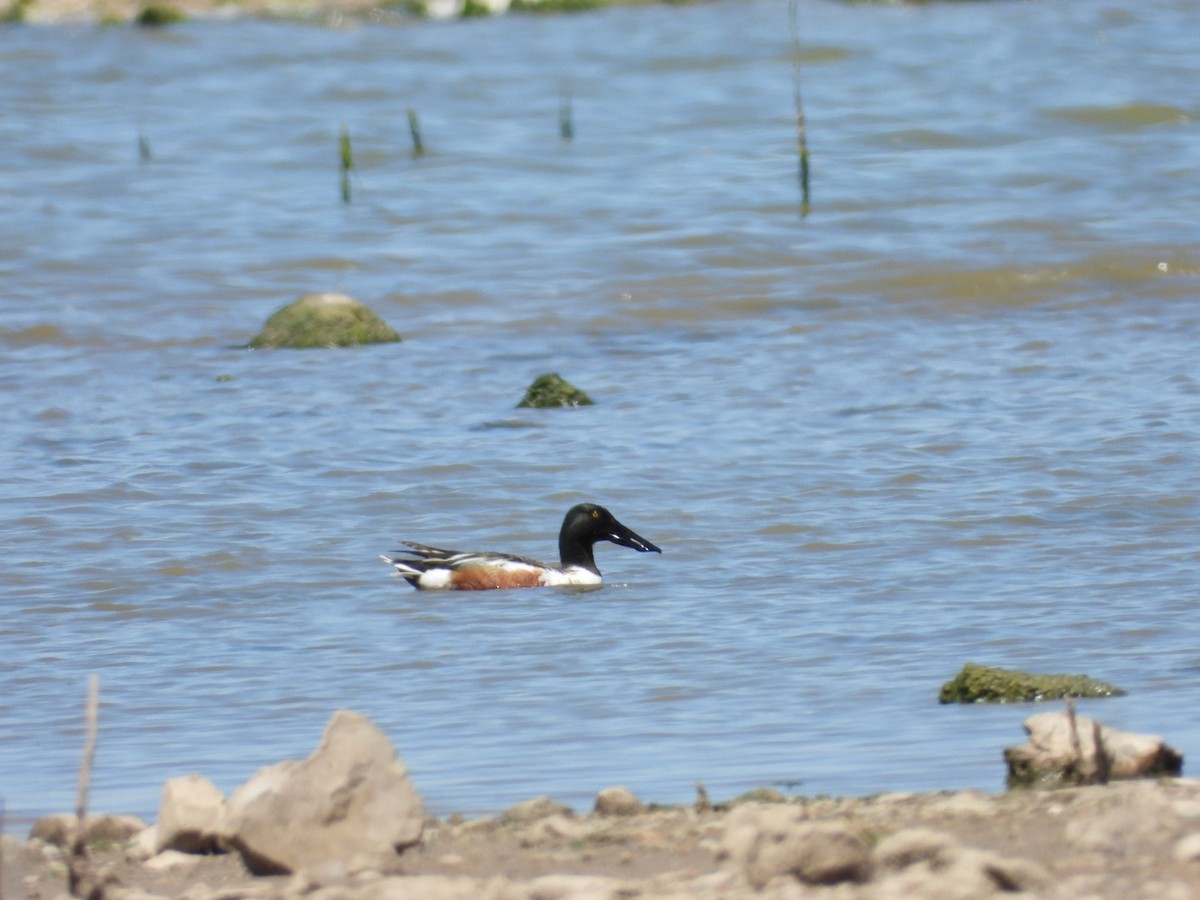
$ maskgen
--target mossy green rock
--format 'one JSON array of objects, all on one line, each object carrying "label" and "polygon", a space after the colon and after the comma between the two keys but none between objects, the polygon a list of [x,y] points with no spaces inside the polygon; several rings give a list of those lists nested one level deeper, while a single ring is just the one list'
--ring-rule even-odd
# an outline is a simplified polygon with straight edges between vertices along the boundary
[{"label": "mossy green rock", "polygon": [[275,312],[266,322],[263,329],[248,345],[251,349],[270,348],[326,348],[401,341],[401,337],[376,314],[354,299],[342,294],[327,293],[307,295]]},{"label": "mossy green rock", "polygon": [[534,379],[517,408],[536,408],[569,407],[592,405],[593,402],[588,395],[556,374],[546,374]]},{"label": "mossy green rock", "polygon": [[187,17],[182,11],[173,6],[163,3],[149,3],[139,12],[135,20],[138,25],[145,27],[160,27],[185,21]]},{"label": "mossy green rock", "polygon": [[984,702],[999,703],[1056,700],[1068,697],[1099,698],[1125,695],[1125,691],[1084,675],[1039,675],[1016,670],[989,667],[967,663],[955,677],[942,686],[939,696],[939,703],[969,703]]}]

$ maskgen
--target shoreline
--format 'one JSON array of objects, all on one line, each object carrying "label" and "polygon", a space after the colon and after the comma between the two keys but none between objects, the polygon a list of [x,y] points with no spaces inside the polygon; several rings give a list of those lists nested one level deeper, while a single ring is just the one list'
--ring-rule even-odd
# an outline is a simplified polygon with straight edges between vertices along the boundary
[{"label": "shoreline", "polygon": [[[321,900],[418,897],[439,900],[492,897],[498,900],[617,900],[621,898],[775,898],[835,897],[841,900],[912,897],[981,897],[1018,894],[1048,898],[1182,900],[1200,895],[1200,779],[1178,778],[1041,791],[900,793],[860,797],[784,797],[767,789],[712,807],[703,797],[690,807],[599,806],[603,811],[575,812],[546,798],[535,798],[494,817],[428,819],[420,842],[394,858],[394,865],[347,874],[250,875],[236,853],[197,855],[168,850],[153,856],[143,833],[129,840],[101,842],[91,849],[91,864],[108,873],[107,900],[184,897],[188,900],[278,900],[320,893]],[[66,888],[63,850],[40,841],[21,841],[5,838],[0,896],[59,897]],[[810,850],[832,841],[862,847],[859,868],[805,869],[799,858],[775,859],[770,848],[796,841]],[[807,880],[813,871],[834,872],[818,884]]]},{"label": "shoreline", "polygon": [[475,18],[517,13],[546,14],[567,13],[617,6],[694,3],[702,0],[383,0],[205,0],[0,0],[0,22],[50,26],[77,25],[136,25],[158,27],[190,21],[225,21],[241,19],[256,19],[339,24],[347,20],[370,21],[413,21]]}]

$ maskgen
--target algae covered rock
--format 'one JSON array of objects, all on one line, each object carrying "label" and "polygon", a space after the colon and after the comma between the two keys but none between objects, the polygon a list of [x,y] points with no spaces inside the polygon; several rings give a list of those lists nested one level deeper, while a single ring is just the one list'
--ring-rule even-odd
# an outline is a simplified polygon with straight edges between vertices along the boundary
[{"label": "algae covered rock", "polygon": [[266,322],[263,329],[247,346],[252,349],[269,348],[321,348],[353,346],[363,344],[399,342],[401,337],[375,313],[349,296],[335,293],[307,295],[275,312]]},{"label": "algae covered rock", "polygon": [[184,12],[172,5],[164,3],[152,2],[143,7],[134,20],[137,24],[144,27],[161,27],[185,21],[187,17]]},{"label": "algae covered rock", "polygon": [[1084,675],[1038,675],[1021,671],[990,667],[967,663],[954,678],[943,685],[939,695],[939,703],[965,703],[988,702],[996,703],[1056,700],[1068,697],[1099,698],[1125,695],[1124,690]]},{"label": "algae covered rock", "polygon": [[593,402],[586,393],[572,385],[557,374],[544,374],[534,380],[517,408],[537,408],[570,407],[592,405]]}]

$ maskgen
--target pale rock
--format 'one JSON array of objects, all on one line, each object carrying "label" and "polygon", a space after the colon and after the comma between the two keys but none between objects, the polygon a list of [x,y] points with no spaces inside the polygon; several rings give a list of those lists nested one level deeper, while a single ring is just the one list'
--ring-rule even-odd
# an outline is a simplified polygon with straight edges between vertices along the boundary
[{"label": "pale rock", "polygon": [[162,851],[144,862],[143,867],[151,871],[159,872],[176,871],[193,868],[199,864],[201,857],[195,854],[181,851],[168,849]]},{"label": "pale rock", "polygon": [[29,834],[30,840],[39,840],[53,846],[62,847],[68,846],[71,840],[76,820],[75,815],[64,813],[58,813],[41,817],[34,823]]},{"label": "pale rock", "polygon": [[[146,823],[134,816],[99,814],[85,818],[84,838],[85,844],[120,844],[129,840],[146,827]],[[76,816],[68,813],[58,813],[39,818],[32,828],[29,837],[59,847],[67,847],[72,839],[76,823]]]},{"label": "pale rock", "polygon": [[733,816],[719,857],[728,860],[742,871],[749,882],[760,889],[777,876],[788,875],[805,884],[820,885],[866,881],[870,871],[868,851],[864,843],[847,829],[828,823],[808,821],[801,810],[787,806],[765,806],[751,804],[738,809]]},{"label": "pale rock", "polygon": [[306,869],[325,882],[368,868],[388,869],[394,866],[396,854],[420,840],[424,823],[423,804],[408,776],[408,772],[388,738],[364,716],[343,710],[334,713],[316,750],[304,762],[286,761],[261,770],[233,794],[226,805],[228,840],[254,874],[282,874]]},{"label": "pale rock", "polygon": [[540,796],[517,804],[504,811],[500,818],[501,822],[505,824],[522,824],[532,822],[555,815],[565,815],[569,816],[574,814],[570,808],[546,796]]},{"label": "pale rock", "polygon": [[0,833],[0,898],[26,896],[24,885],[26,862],[26,845],[14,836]]},{"label": "pale rock", "polygon": [[530,847],[580,838],[587,830],[587,826],[572,815],[555,814],[529,824],[523,831],[520,837],[521,846]]},{"label": "pale rock", "polygon": [[1173,854],[1175,859],[1182,863],[1200,863],[1200,832],[1194,832],[1183,837],[1176,842]]},{"label": "pale rock", "polygon": [[877,795],[873,798],[872,802],[877,805],[886,806],[903,804],[908,802],[917,795],[911,792],[890,792]]},{"label": "pale rock", "polygon": [[1095,801],[1103,800],[1107,811],[1096,814],[1070,818],[1064,830],[1064,836],[1079,851],[1103,854],[1148,852],[1174,838],[1180,832],[1180,823],[1173,804],[1149,783],[1130,783],[1094,789],[1103,792],[1095,795]]},{"label": "pale rock", "polygon": [[937,801],[932,807],[940,812],[954,815],[987,816],[993,813],[993,805],[991,800],[987,795],[977,791],[960,791]]},{"label": "pale rock", "polygon": [[624,890],[630,886],[621,880],[601,875],[551,874],[531,879],[525,886],[529,900],[617,900],[624,895],[629,896]]},{"label": "pale rock", "polygon": [[1029,860],[1006,857],[990,852],[982,852],[971,850],[969,856],[975,862],[998,891],[1005,893],[1034,893],[1040,891],[1051,882],[1049,875],[1043,867]]},{"label": "pale rock", "polygon": [[[881,856],[892,866],[880,873],[881,877],[873,886],[874,900],[908,900],[915,897],[924,900],[973,900],[1012,893],[1036,892],[1050,882],[1046,873],[1034,863],[1004,858],[994,854],[960,847],[932,837],[935,833],[914,829],[892,837],[908,836],[890,848],[884,846],[890,839],[886,839],[875,852],[877,861]],[[894,868],[899,862],[908,862],[901,868]]]},{"label": "pale rock", "polygon": [[621,786],[613,786],[600,791],[595,798],[594,811],[597,815],[608,816],[631,816],[640,813],[643,809],[643,805],[629,789]]},{"label": "pale rock", "polygon": [[[1022,725],[1029,735],[1027,743],[1004,750],[1010,780],[1018,783],[1055,777],[1070,779],[1080,777],[1086,780],[1128,779],[1162,775],[1179,775],[1182,767],[1182,754],[1167,745],[1161,737],[1118,731],[1084,716],[1074,715],[1075,727],[1071,727],[1072,716],[1064,712],[1044,712],[1028,717]],[[1102,753],[1098,753],[1096,737],[1098,731]],[[1098,770],[1107,767],[1107,773]]]},{"label": "pale rock", "polygon": [[951,837],[931,829],[910,828],[886,837],[877,844],[872,855],[876,867],[883,872],[897,872],[922,863],[934,872],[944,870],[954,863],[962,849]]},{"label": "pale rock", "polygon": [[147,827],[147,823],[135,816],[125,815],[104,814],[88,817],[86,822],[85,839],[89,845],[100,844],[122,845],[134,838]]},{"label": "pale rock", "polygon": [[163,788],[156,828],[156,853],[169,849],[188,853],[209,853],[221,849],[225,798],[219,789],[203,776],[193,774],[168,780]]},{"label": "pale rock", "polygon": [[116,886],[110,886],[104,890],[104,900],[167,900],[169,899],[160,894],[149,892],[139,888],[131,888]]},{"label": "pale rock", "polygon": [[489,885],[467,876],[428,875],[414,875],[402,877],[389,877],[355,889],[355,900],[491,900],[508,899],[511,895],[501,894],[500,889],[508,886],[505,880],[495,880]]},{"label": "pale rock", "polygon": [[1193,819],[1200,818],[1200,800],[1178,800],[1173,803],[1174,810],[1179,817],[1185,819]]},{"label": "pale rock", "polygon": [[138,833],[129,843],[127,847],[127,858],[136,861],[144,861],[155,855],[157,851],[157,829],[156,825],[150,825]]}]

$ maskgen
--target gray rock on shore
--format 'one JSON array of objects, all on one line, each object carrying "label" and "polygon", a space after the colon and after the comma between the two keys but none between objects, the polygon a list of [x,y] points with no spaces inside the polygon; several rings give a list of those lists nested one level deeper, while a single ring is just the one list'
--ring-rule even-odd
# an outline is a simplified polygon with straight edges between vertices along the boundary
[{"label": "gray rock on shore", "polygon": [[397,853],[419,841],[424,825],[424,806],[390,740],[364,716],[343,710],[334,714],[316,751],[304,761],[285,761],[261,770],[231,796],[226,805],[226,829],[228,844],[240,853],[248,869],[256,874],[282,874],[305,871],[325,880],[368,869],[388,870],[394,866]]},{"label": "gray rock on shore", "polygon": [[154,853],[170,850],[186,853],[211,853],[223,849],[222,842],[224,827],[224,795],[209,780],[197,774],[170,779],[164,784],[158,817],[155,828]]},{"label": "gray rock on shore", "polygon": [[[92,815],[86,819],[83,836],[85,844],[121,844],[146,828],[146,823],[135,816],[107,814]],[[67,813],[59,813],[41,817],[34,825],[28,837],[65,849],[71,843],[77,821],[75,815]]]}]

